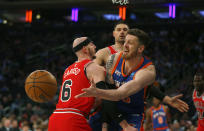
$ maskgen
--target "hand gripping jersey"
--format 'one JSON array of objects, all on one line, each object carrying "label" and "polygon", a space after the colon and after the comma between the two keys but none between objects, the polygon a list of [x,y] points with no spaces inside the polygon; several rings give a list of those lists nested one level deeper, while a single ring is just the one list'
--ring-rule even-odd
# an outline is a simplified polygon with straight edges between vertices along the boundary
[{"label": "hand gripping jersey", "polygon": [[153,130],[156,131],[165,131],[169,130],[167,122],[166,114],[165,110],[164,105],[160,105],[158,108],[154,108],[153,106],[149,109],[151,109],[151,115],[153,126]]},{"label": "hand gripping jersey", "polygon": [[90,83],[86,76],[85,71],[85,66],[92,62],[89,60],[84,60],[80,62],[76,62],[70,66],[66,69],[63,76],[63,80],[59,96],[58,103],[56,106],[56,110],[55,110],[50,118],[49,123],[49,131],[91,131],[91,129],[86,119],[85,118],[89,113],[94,103],[94,99],[93,97],[75,98],[75,95],[82,93],[81,89],[85,88],[89,88],[90,87]]},{"label": "hand gripping jersey", "polygon": [[204,94],[203,94],[200,96],[197,95],[197,92],[194,88],[193,94],[193,98],[194,104],[196,108],[198,115],[198,126],[197,131],[204,131]]}]

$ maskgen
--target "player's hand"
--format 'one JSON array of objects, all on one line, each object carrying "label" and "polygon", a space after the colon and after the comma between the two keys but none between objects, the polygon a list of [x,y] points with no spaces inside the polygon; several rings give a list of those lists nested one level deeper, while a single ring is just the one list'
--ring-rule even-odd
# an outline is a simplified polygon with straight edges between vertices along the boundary
[{"label": "player's hand", "polygon": [[166,99],[166,103],[173,107],[177,109],[181,112],[186,112],[190,109],[189,108],[188,104],[180,99],[178,98],[180,98],[184,95],[180,94],[173,97],[171,97],[165,96],[167,97],[163,99]]},{"label": "player's hand", "polygon": [[97,92],[98,88],[96,88],[96,84],[95,84],[93,79],[90,80],[91,86],[88,88],[86,88],[82,89],[83,93],[76,95],[75,98],[86,97],[96,97],[97,96]]},{"label": "player's hand", "polygon": [[122,130],[124,131],[138,131],[136,127],[135,129],[134,127],[129,125],[128,127],[127,125],[127,127]]}]

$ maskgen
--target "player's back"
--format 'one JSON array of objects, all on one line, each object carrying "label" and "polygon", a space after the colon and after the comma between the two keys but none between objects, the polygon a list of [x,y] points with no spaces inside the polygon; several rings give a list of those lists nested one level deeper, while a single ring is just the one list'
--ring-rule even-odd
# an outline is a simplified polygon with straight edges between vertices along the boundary
[{"label": "player's back", "polygon": [[56,107],[57,112],[58,111],[60,110],[67,111],[65,110],[77,112],[82,114],[86,116],[90,111],[92,107],[94,102],[94,98],[93,97],[89,97],[81,98],[76,99],[74,96],[83,92],[81,90],[84,88],[88,88],[90,85],[90,83],[86,75],[85,70],[86,65],[90,63],[92,61],[88,60],[84,60],[80,62],[76,62],[70,66],[66,69],[63,76],[63,80],[62,85],[60,91],[58,103]]}]

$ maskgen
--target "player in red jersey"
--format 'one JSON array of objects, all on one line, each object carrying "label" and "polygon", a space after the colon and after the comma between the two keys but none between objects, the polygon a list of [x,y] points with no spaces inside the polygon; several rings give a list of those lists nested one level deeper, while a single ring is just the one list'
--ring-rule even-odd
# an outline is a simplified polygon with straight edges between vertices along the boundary
[{"label": "player in red jersey", "polygon": [[113,34],[114,39],[115,37],[115,41],[114,45],[109,46],[105,48],[101,49],[98,51],[97,51],[96,55],[96,59],[94,61],[100,65],[103,66],[105,66],[107,62],[110,55],[114,54],[123,50],[123,46],[125,41],[125,38],[127,34],[128,29],[129,31],[129,26],[123,21],[119,21],[114,27]]},{"label": "player in red jersey", "polygon": [[194,104],[198,113],[198,124],[197,131],[204,131],[204,81],[203,77],[204,77],[203,73],[196,73],[194,77],[194,79],[193,83],[195,88],[193,92],[193,98]]},{"label": "player in red jersey", "polygon": [[104,68],[91,61],[94,58],[95,54],[95,48],[96,48],[92,41],[86,37],[82,37],[74,40],[73,45],[73,50],[76,54],[78,58],[78,61],[77,61],[68,67],[65,71],[63,76],[63,80],[59,96],[58,104],[56,105],[56,109],[50,117],[48,131],[90,131],[92,130],[87,121],[85,117],[88,115],[94,103],[94,99],[93,97],[87,98],[83,98],[75,99],[74,96],[80,93],[82,93],[81,89],[90,87],[90,78],[93,78],[94,82],[99,83],[104,80],[104,75],[105,71]]}]

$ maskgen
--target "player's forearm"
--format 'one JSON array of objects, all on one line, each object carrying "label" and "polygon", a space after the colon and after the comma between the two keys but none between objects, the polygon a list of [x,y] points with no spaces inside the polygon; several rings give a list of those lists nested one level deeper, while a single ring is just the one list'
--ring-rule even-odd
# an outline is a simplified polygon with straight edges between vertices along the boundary
[{"label": "player's forearm", "polygon": [[124,120],[120,122],[119,125],[124,129],[128,127],[129,125],[126,120]]},{"label": "player's forearm", "polygon": [[103,124],[102,122],[102,131],[108,131],[108,125],[105,121]]},{"label": "player's forearm", "polygon": [[139,84],[138,82],[138,84],[134,81],[129,81],[129,82],[124,84],[120,87],[118,89],[114,89],[108,90],[96,89],[98,90],[97,93],[98,91],[97,97],[99,97],[103,99],[114,101],[118,101],[123,99],[134,94],[138,92],[142,89],[143,89],[144,86]]},{"label": "player's forearm", "polygon": [[122,97],[120,92],[116,89],[108,89],[110,90],[98,89],[97,87],[97,97],[98,97],[102,99],[113,101],[117,101],[121,100]]}]

